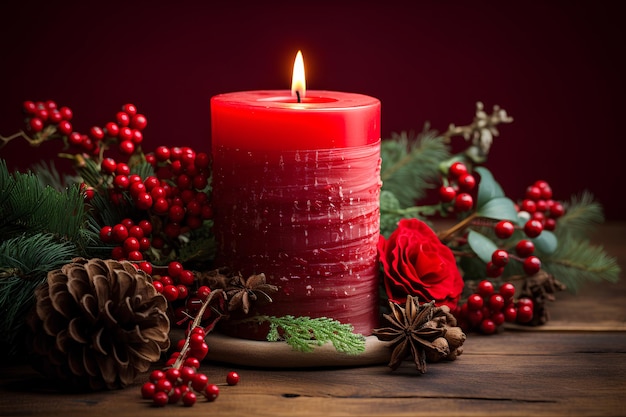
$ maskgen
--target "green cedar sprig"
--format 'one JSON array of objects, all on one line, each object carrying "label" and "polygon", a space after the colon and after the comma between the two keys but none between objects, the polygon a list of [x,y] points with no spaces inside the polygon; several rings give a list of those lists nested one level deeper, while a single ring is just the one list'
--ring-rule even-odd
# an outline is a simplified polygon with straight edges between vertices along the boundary
[{"label": "green cedar sprig", "polygon": [[338,352],[353,355],[361,353],[365,350],[365,339],[362,335],[353,333],[353,327],[348,324],[343,324],[337,321],[326,317],[314,318],[303,316],[296,317],[289,315],[280,317],[268,316],[260,316],[259,321],[264,322],[269,322],[270,328],[267,337],[267,341],[276,341],[283,340],[295,350],[303,352],[312,352],[315,346],[320,346],[326,343],[330,342]]}]

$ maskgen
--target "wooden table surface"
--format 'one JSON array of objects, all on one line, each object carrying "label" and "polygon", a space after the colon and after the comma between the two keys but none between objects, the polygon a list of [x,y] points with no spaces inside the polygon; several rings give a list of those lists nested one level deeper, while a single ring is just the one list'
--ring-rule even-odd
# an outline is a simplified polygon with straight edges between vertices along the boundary
[{"label": "wooden table surface", "polygon": [[[560,293],[556,302],[551,304],[552,319],[547,325],[527,330],[508,330],[495,336],[482,336],[471,332],[465,344],[465,353],[456,361],[429,365],[427,373],[419,376],[409,362],[392,374],[386,365],[343,368],[317,369],[259,369],[223,364],[203,363],[202,370],[214,381],[223,380],[227,371],[236,370],[241,374],[241,382],[235,386],[222,386],[219,399],[211,403],[201,400],[190,409],[176,404],[157,409],[139,396],[139,387],[147,378],[137,378],[137,385],[121,390],[82,394],[63,393],[24,364],[1,363],[0,372],[0,416],[64,416],[68,417],[129,416],[349,416],[481,415],[540,416],[557,415],[626,416],[626,281],[622,278],[619,283],[588,283],[578,294]],[[618,258],[623,271],[626,267],[626,223],[608,223],[599,227],[593,239],[604,246],[608,253]]]}]

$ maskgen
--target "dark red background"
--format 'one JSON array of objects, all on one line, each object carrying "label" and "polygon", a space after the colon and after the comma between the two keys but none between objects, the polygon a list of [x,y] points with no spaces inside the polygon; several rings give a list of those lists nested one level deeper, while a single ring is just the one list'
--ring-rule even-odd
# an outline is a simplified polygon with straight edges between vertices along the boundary
[{"label": "dark red background", "polygon": [[[242,90],[289,88],[292,62],[297,49],[304,51],[308,88],[357,92],[378,97],[383,104],[382,129],[384,137],[401,130],[420,130],[428,120],[437,130],[445,130],[450,122],[461,124],[471,122],[476,101],[482,100],[489,109],[496,103],[508,110],[516,122],[503,127],[490,156],[489,167],[511,197],[518,198],[529,183],[540,178],[550,181],[559,200],[588,189],[603,205],[608,219],[626,219],[622,187],[624,179],[622,167],[625,62],[623,17],[618,2],[592,1],[514,1],[510,2],[430,1],[401,2],[391,1],[299,1],[278,2],[142,2],[28,2],[0,7],[0,134],[7,135],[21,128],[21,102],[52,99],[75,110],[75,127],[83,131],[111,120],[122,104],[133,102],[149,118],[145,146],[149,151],[159,145],[187,145],[209,151],[210,139],[209,97],[219,93]],[[25,168],[40,158],[51,156],[58,150],[50,145],[35,152],[16,140],[0,151],[11,167]]]}]

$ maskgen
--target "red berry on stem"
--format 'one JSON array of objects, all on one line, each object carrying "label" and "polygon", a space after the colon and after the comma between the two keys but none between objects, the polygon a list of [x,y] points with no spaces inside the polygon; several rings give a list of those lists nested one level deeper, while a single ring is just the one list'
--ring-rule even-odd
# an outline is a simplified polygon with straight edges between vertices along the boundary
[{"label": "red berry on stem", "polygon": [[526,198],[532,200],[536,201],[540,199],[541,197],[541,190],[539,187],[532,185],[534,186],[531,186],[527,187],[525,195]]},{"label": "red berry on stem", "polygon": [[153,403],[157,406],[163,407],[164,406],[168,403],[169,399],[168,394],[164,392],[156,392],[153,397]]},{"label": "red berry on stem", "polygon": [[504,313],[505,321],[511,323],[511,322],[515,322],[517,315],[517,310],[515,306],[511,305],[506,307],[505,306]]},{"label": "red berry on stem", "polygon": [[226,380],[228,385],[235,385],[239,382],[240,378],[239,374],[237,372],[233,371],[232,371],[227,374],[227,378]]},{"label": "red berry on stem", "polygon": [[209,402],[215,401],[219,395],[220,390],[218,386],[214,384],[208,384],[204,390],[204,394]]},{"label": "red berry on stem", "polygon": [[195,162],[194,162],[196,167],[200,169],[204,169],[209,167],[210,162],[210,158],[208,154],[204,152],[198,152],[196,155]]},{"label": "red berry on stem", "polygon": [[487,334],[491,334],[495,333],[496,329],[496,326],[493,320],[489,319],[485,319],[481,321],[480,325],[480,329],[482,333]]},{"label": "red berry on stem", "polygon": [[537,256],[531,255],[524,260],[523,264],[523,268],[526,274],[529,275],[533,275],[537,273],[541,268],[541,262],[539,258]]},{"label": "red berry on stem", "polygon": [[137,112],[137,107],[133,104],[129,103],[122,106],[122,111],[126,113],[130,116],[132,116],[136,114]]},{"label": "red berry on stem", "polygon": [[478,325],[483,319],[484,318],[484,314],[481,308],[478,310],[468,310],[467,317],[468,321],[474,326]]},{"label": "red berry on stem", "polygon": [[504,298],[507,301],[512,299],[515,293],[515,287],[512,283],[506,282],[500,286],[499,291],[499,292]]},{"label": "red berry on stem", "polygon": [[544,230],[553,231],[556,227],[556,219],[552,218],[546,218],[543,223],[544,229]]},{"label": "red berry on stem", "polygon": [[191,381],[191,385],[194,390],[200,392],[204,390],[208,383],[208,378],[205,374],[201,373],[196,373],[193,377]]},{"label": "red berry on stem", "polygon": [[492,262],[495,266],[499,267],[503,267],[507,265],[509,261],[509,256],[508,252],[502,249],[498,249],[493,252],[492,257]]},{"label": "red berry on stem", "polygon": [[128,237],[128,238],[124,240],[123,245],[124,250],[128,253],[139,250],[139,242],[137,238],[133,237]]},{"label": "red berry on stem", "polygon": [[61,116],[63,120],[69,121],[73,118],[73,114],[72,110],[68,107],[66,106],[62,106],[58,111]]},{"label": "red berry on stem", "polygon": [[494,311],[501,311],[505,304],[505,300],[503,296],[501,294],[495,293],[497,294],[492,294],[489,299],[489,307]]},{"label": "red berry on stem", "polygon": [[517,322],[522,323],[526,323],[531,321],[533,317],[533,307],[529,305],[521,305],[523,306],[518,306],[517,314],[516,318]]},{"label": "red berry on stem", "polygon": [[462,212],[469,211],[473,206],[473,199],[471,195],[467,193],[460,193],[455,197],[454,202],[454,209],[458,212]]},{"label": "red berry on stem", "polygon": [[78,146],[79,146],[82,144],[83,138],[81,134],[77,132],[72,132],[68,137],[68,142],[73,145]]},{"label": "red berry on stem", "polygon": [[105,172],[111,174],[115,172],[116,170],[117,165],[116,161],[112,158],[104,158],[101,163],[101,169]]},{"label": "red berry on stem", "polygon": [[189,270],[183,270],[178,278],[180,283],[183,285],[187,286],[191,286],[194,282],[195,278],[193,272]]},{"label": "red berry on stem", "polygon": [[128,237],[128,229],[122,224],[117,224],[113,226],[111,236],[112,234],[113,241],[120,243],[124,242]]},{"label": "red berry on stem", "polygon": [[133,115],[130,121],[130,127],[136,129],[143,130],[147,125],[147,121],[146,117],[142,114],[137,114]]},{"label": "red berry on stem", "polygon": [[535,247],[533,242],[529,240],[525,239],[519,241],[516,245],[515,250],[518,255],[522,257],[526,257],[532,255],[533,252]]},{"label": "red berry on stem", "polygon": [[113,241],[112,232],[112,227],[107,225],[105,225],[100,229],[99,236],[101,241],[105,243],[109,243]]},{"label": "red berry on stem", "polygon": [[106,124],[104,129],[107,135],[111,137],[117,137],[119,133],[119,126],[112,122],[110,122]]},{"label": "red berry on stem", "polygon": [[525,223],[524,227],[524,231],[527,236],[533,238],[539,236],[543,230],[543,225],[540,220],[534,219],[530,219]]},{"label": "red berry on stem", "polygon": [[468,171],[467,167],[464,163],[460,162],[457,161],[452,164],[451,165],[449,169],[450,174],[458,178],[462,175],[467,173]]},{"label": "red berry on stem", "polygon": [[494,312],[492,313],[490,318],[491,318],[496,326],[498,326],[502,325],[505,321],[505,316],[504,312],[500,311],[496,312]]},{"label": "red berry on stem", "polygon": [[153,204],[153,200],[152,196],[148,193],[143,192],[138,195],[135,201],[135,203],[138,209],[143,210],[147,210],[151,208]]},{"label": "red berry on stem", "polygon": [[489,261],[486,266],[486,276],[490,278],[495,278],[499,277],[503,274],[504,270],[504,266],[499,266],[495,264],[491,261]]},{"label": "red berry on stem", "polygon": [[156,391],[155,384],[152,382],[147,382],[143,384],[141,388],[141,392],[142,398],[147,399],[152,399]]},{"label": "red berry on stem", "polygon": [[122,140],[119,145],[119,149],[121,153],[128,155],[132,154],[135,150],[135,144],[130,140]]},{"label": "red berry on stem", "polygon": [[522,201],[520,208],[520,210],[525,211],[532,214],[532,213],[536,212],[537,208],[537,205],[535,201],[527,198]]},{"label": "red berry on stem", "polygon": [[209,348],[205,341],[198,349],[192,349],[190,350],[190,354],[195,357],[201,361],[205,358],[209,350]]},{"label": "red berry on stem", "polygon": [[439,196],[441,201],[445,203],[449,203],[449,202],[453,201],[457,194],[455,189],[451,186],[441,186],[439,189]]},{"label": "red berry on stem", "polygon": [[148,379],[154,383],[155,383],[161,379],[162,379],[165,377],[165,373],[161,370],[156,370],[152,371]]},{"label": "red berry on stem", "polygon": [[480,295],[484,298],[488,298],[494,291],[494,286],[492,282],[488,280],[482,280],[478,285],[477,290]]},{"label": "red berry on stem", "polygon": [[467,305],[468,309],[473,310],[477,310],[482,308],[483,306],[484,301],[482,296],[478,294],[472,294],[468,297],[467,301]]},{"label": "red berry on stem", "polygon": [[42,130],[43,130],[44,125],[43,121],[39,118],[38,117],[34,117],[29,120],[29,122],[28,126],[31,131],[36,133],[41,131]]},{"label": "red berry on stem", "polygon": [[29,114],[33,114],[36,112],[37,108],[36,104],[32,101],[25,101],[23,104],[23,109],[25,113]]},{"label": "red berry on stem", "polygon": [[501,220],[495,225],[494,229],[496,236],[502,239],[506,239],[512,236],[515,230],[515,228],[512,222],[508,220]]},{"label": "red berry on stem", "polygon": [[178,289],[176,286],[172,285],[165,285],[164,289],[163,290],[163,294],[168,301],[172,302],[178,299],[179,293]]},{"label": "red berry on stem", "polygon": [[467,173],[462,175],[458,178],[458,184],[460,188],[461,189],[465,191],[470,191],[475,188],[476,184],[476,180],[472,174]]},{"label": "red berry on stem", "polygon": [[196,394],[191,391],[188,391],[183,394],[182,401],[184,406],[189,407],[193,406],[196,403],[197,399]]},{"label": "red berry on stem", "polygon": [[65,135],[69,135],[72,131],[72,125],[69,121],[65,120],[64,120],[60,122],[59,123],[57,127],[57,128],[61,134]]},{"label": "red berry on stem", "polygon": [[160,379],[155,382],[155,388],[157,392],[163,392],[168,393],[171,391],[172,387],[172,383],[164,376],[164,377]]},{"label": "red berry on stem", "polygon": [[126,127],[129,125],[130,121],[130,116],[125,112],[121,111],[116,114],[116,118],[117,124],[121,127]]}]

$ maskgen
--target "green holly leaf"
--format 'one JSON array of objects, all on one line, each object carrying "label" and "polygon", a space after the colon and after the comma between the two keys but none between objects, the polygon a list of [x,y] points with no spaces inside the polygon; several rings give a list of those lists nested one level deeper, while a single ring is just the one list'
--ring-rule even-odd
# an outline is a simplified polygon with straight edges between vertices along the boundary
[{"label": "green holly leaf", "polygon": [[499,220],[504,219],[517,222],[518,218],[518,213],[512,200],[506,197],[495,197],[478,206],[477,211],[478,215],[482,217],[490,218]]},{"label": "green holly leaf", "polygon": [[484,235],[480,233],[473,230],[470,230],[468,234],[468,243],[473,252],[484,262],[487,263],[491,261],[492,255],[493,253],[498,247],[493,241]]},{"label": "green holly leaf", "polygon": [[483,167],[479,166],[474,169],[480,176],[480,180],[478,188],[477,199],[477,207],[481,207],[489,201],[495,198],[504,197],[505,195],[499,183],[495,180],[493,176],[489,170]]}]

